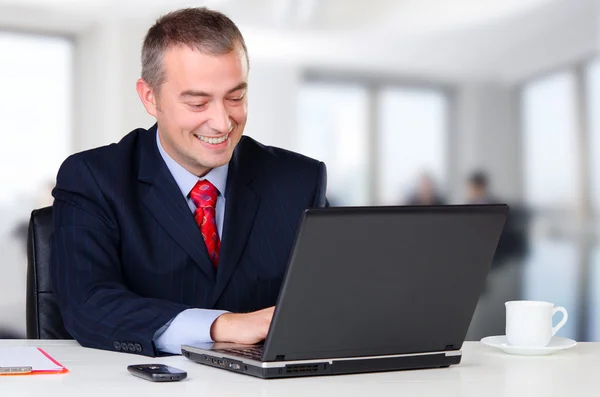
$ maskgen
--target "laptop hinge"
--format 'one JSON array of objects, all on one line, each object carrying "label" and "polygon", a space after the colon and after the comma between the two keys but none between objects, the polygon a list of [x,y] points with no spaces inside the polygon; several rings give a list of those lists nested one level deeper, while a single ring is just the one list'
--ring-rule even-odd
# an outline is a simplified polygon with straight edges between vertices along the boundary
[{"label": "laptop hinge", "polygon": [[277,355],[275,359],[275,361],[285,361],[285,355]]},{"label": "laptop hinge", "polygon": [[445,349],[443,350],[446,351],[451,351],[456,350],[454,346],[455,345],[446,345]]}]

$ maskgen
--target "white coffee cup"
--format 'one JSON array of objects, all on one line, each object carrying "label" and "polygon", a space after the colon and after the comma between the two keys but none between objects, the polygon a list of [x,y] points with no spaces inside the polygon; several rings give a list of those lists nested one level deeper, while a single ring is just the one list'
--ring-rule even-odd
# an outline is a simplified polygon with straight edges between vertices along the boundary
[{"label": "white coffee cup", "polygon": [[[563,307],[555,307],[552,303],[539,301],[533,301],[521,300],[519,301],[510,301],[505,303],[506,309],[506,337],[509,344],[513,346],[532,347],[543,347],[549,344],[549,343],[558,330],[564,326],[568,319],[568,315],[567,310]],[[552,326],[553,316],[559,311],[563,314],[562,319],[556,326]]]}]

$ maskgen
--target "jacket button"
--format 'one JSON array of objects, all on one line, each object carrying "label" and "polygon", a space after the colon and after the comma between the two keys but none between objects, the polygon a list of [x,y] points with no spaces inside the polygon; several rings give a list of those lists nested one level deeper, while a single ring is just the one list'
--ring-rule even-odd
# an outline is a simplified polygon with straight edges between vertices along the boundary
[{"label": "jacket button", "polygon": [[122,344],[121,342],[121,347],[123,351],[127,351],[128,350],[128,346],[127,343],[123,342]]},{"label": "jacket button", "polygon": [[135,351],[135,347],[133,343],[128,343],[128,350],[132,352],[134,352]]},{"label": "jacket button", "polygon": [[143,350],[141,345],[138,343],[136,343],[135,346],[135,350],[138,352],[142,352],[142,350]]},{"label": "jacket button", "polygon": [[121,345],[118,341],[114,341],[113,345],[114,347],[117,351],[121,350]]}]

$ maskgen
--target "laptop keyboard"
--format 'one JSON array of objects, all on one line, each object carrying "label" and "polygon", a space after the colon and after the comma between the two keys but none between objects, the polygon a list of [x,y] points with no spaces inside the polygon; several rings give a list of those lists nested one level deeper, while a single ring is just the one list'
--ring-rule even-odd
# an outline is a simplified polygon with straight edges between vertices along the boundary
[{"label": "laptop keyboard", "polygon": [[246,348],[237,348],[219,349],[219,352],[240,356],[255,360],[260,361],[262,356],[263,350],[263,345],[258,346],[254,346]]}]

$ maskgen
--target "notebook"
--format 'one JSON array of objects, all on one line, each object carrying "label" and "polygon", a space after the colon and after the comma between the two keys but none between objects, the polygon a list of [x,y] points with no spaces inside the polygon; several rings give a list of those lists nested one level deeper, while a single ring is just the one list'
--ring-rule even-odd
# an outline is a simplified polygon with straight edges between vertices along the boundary
[{"label": "notebook", "polygon": [[[35,347],[4,347],[0,349],[0,368],[8,368],[31,367],[31,371],[24,374],[55,374],[69,372],[66,368],[49,355],[43,349]],[[15,375],[24,373],[14,373]]]}]

